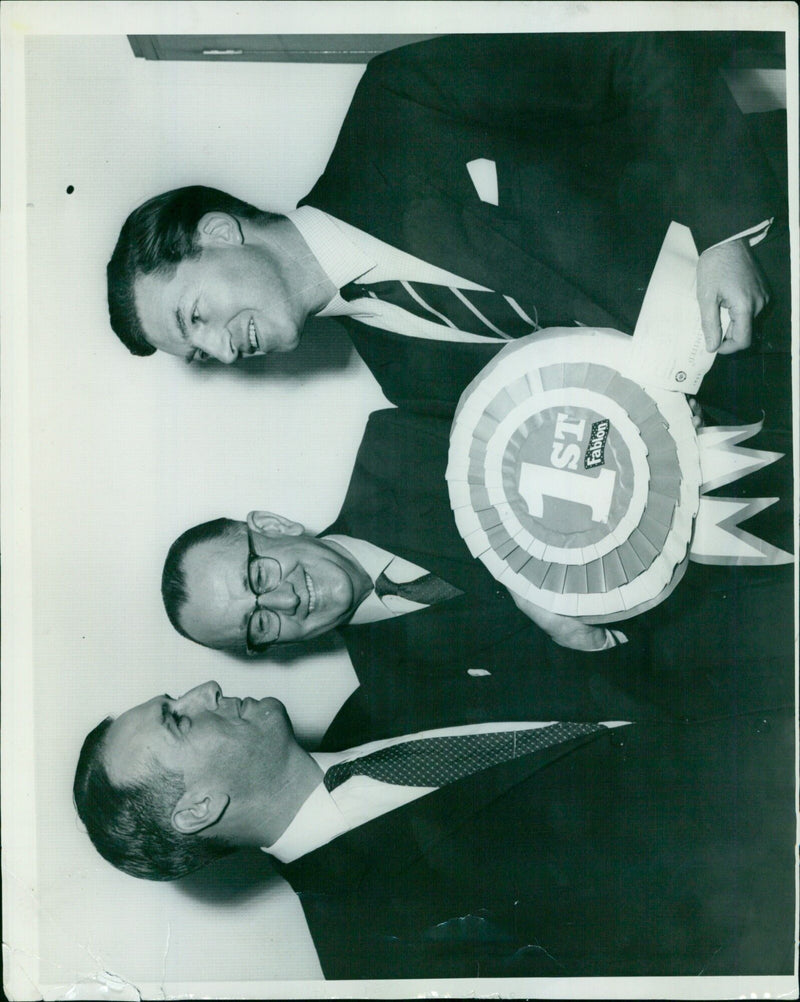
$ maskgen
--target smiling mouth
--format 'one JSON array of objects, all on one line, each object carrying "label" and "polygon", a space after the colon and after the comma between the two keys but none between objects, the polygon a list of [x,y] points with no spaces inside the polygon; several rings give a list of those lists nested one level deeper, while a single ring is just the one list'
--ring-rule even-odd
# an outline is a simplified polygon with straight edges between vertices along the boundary
[{"label": "smiling mouth", "polygon": [[252,352],[258,351],[259,347],[255,322],[253,317],[251,316],[248,325],[247,331],[249,343]]},{"label": "smiling mouth", "polygon": [[310,615],[316,607],[317,601],[317,594],[312,580],[305,570],[303,572],[308,594],[308,602],[307,615]]}]

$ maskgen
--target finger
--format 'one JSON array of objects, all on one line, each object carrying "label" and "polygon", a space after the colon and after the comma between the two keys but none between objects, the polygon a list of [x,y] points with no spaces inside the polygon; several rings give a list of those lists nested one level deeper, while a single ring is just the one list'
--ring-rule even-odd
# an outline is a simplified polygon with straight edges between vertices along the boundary
[{"label": "finger", "polygon": [[699,300],[701,316],[701,324],[705,339],[707,351],[717,351],[722,341],[722,331],[719,312],[718,300],[714,298]]},{"label": "finger", "polygon": [[628,642],[627,636],[621,630],[615,630],[609,629],[605,632],[609,635],[609,640],[613,640],[613,643],[609,643],[609,646],[619,646]]},{"label": "finger", "polygon": [[594,651],[603,650],[610,646],[615,646],[615,644],[609,644],[609,633],[605,628],[599,627],[592,627],[585,624],[581,624],[581,630],[577,631],[575,639],[580,645],[577,649],[585,651]]}]

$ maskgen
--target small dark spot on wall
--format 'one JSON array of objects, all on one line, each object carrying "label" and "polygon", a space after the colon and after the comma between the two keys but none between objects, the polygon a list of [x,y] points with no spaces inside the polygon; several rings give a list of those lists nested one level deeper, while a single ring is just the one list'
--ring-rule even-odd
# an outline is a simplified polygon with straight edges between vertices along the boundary
[{"label": "small dark spot on wall", "polygon": [[67,194],[72,194],[75,190],[73,184],[72,186],[71,184],[67,186],[66,191]]}]

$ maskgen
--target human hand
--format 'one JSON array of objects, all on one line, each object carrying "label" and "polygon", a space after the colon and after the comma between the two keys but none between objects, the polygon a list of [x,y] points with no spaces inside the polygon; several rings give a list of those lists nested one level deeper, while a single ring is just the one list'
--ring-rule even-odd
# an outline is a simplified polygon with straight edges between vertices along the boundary
[{"label": "human hand", "polygon": [[[753,320],[769,301],[769,294],[764,276],[745,239],[739,239],[709,248],[700,255],[697,267],[697,299],[700,307],[702,328],[705,336],[706,348],[710,351],[718,350],[720,354],[732,353],[748,347],[751,342]],[[729,310],[730,322],[726,331],[721,331],[720,306]]]},{"label": "human hand", "polygon": [[551,637],[556,644],[568,648],[588,652],[606,650],[627,642],[627,637],[620,630],[610,630],[603,627],[588,625],[575,618],[552,613],[510,592],[512,598],[518,608]]},{"label": "human hand", "polygon": [[690,407],[692,414],[692,423],[695,429],[698,430],[703,426],[703,416],[701,406],[695,397],[687,397],[687,401]]}]

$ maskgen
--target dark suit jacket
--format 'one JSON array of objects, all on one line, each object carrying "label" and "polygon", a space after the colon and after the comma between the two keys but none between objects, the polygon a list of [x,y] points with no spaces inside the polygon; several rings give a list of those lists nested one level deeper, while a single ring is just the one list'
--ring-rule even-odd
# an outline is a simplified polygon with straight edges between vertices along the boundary
[{"label": "dark suit jacket", "polygon": [[792,973],[794,896],[793,713],[760,714],[697,724],[640,724],[524,757],[459,781],[351,831],[281,870],[300,898],[327,979],[356,978],[788,974]]},{"label": "dark suit jacket", "polygon": [[[447,424],[419,426],[411,416],[383,412],[370,420],[342,514],[331,530],[361,536],[433,571],[465,590],[464,597],[393,621],[342,630],[362,685],[326,734],[324,748],[344,747],[369,737],[480,718],[638,719],[636,727],[489,769],[369,823],[281,870],[299,895],[327,978],[791,973],[793,960],[793,720],[769,710],[732,720],[730,709],[791,703],[791,652],[764,653],[765,634],[790,615],[785,567],[766,572],[713,568],[693,591],[689,575],[663,605],[625,627],[632,641],[619,651],[583,656],[558,649],[524,618],[456,535],[443,478]],[[631,331],[669,220],[690,225],[700,250],[774,213],[778,201],[744,122],[704,61],[710,37],[664,36],[506,36],[432,40],[373,59],[360,85],[325,173],[305,201],[428,261],[537,306],[543,325],[575,321]],[[347,321],[354,342],[391,401],[447,414],[468,381],[496,350],[492,346],[450,345],[393,335]],[[464,164],[482,156],[498,164],[499,206],[479,201]],[[726,719],[676,722],[717,712]],[[469,667],[491,670],[490,676],[466,676]]]},{"label": "dark suit jacket", "polygon": [[[442,37],[393,50],[372,60],[359,84],[325,172],[303,202],[322,209],[411,254],[536,307],[541,326],[584,324],[632,332],[657,254],[671,219],[690,226],[700,251],[784,210],[779,187],[747,119],[740,113],[717,71],[721,50],[735,47],[736,37],[704,33],[488,35]],[[343,319],[358,350],[393,403],[448,414],[465,386],[497,349],[485,344],[455,345],[394,334]],[[480,200],[465,165],[478,157],[496,162],[499,191],[498,206]]]},{"label": "dark suit jacket", "polygon": [[[328,531],[363,538],[423,567],[461,589],[465,594],[416,612],[375,623],[340,628],[360,685],[343,707],[324,738],[323,748],[343,748],[371,739],[434,727],[497,719],[605,720],[610,719],[696,719],[737,710],[793,704],[791,615],[792,603],[791,568],[728,568],[692,566],[667,602],[622,625],[630,643],[607,652],[581,653],[558,647],[516,607],[506,589],[470,554],[454,523],[444,476],[449,438],[449,422],[392,408],[370,415],[341,514]],[[490,674],[469,674],[470,669]]]}]

